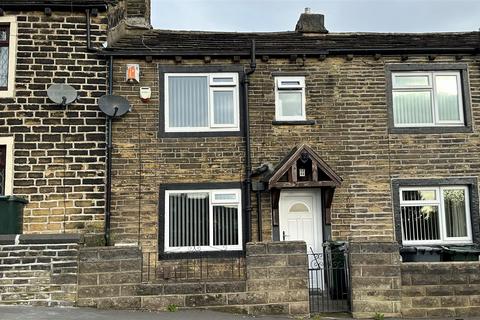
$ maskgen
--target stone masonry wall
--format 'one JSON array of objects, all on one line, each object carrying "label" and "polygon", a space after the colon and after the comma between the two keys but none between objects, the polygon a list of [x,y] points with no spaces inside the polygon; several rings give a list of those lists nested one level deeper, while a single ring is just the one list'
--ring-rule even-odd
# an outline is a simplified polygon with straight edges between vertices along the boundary
[{"label": "stone masonry wall", "polygon": [[304,242],[264,242],[247,244],[247,280],[177,281],[142,282],[142,255],[140,250],[136,247],[82,248],[79,255],[78,306],[84,306],[101,308],[140,309],[165,311],[169,306],[185,309],[197,308],[248,314],[279,314],[304,315],[309,313],[308,296],[308,284],[306,246]]},{"label": "stone masonry wall", "polygon": [[25,304],[39,306],[73,306],[76,300],[77,288],[77,275],[78,267],[77,263],[78,251],[81,240],[80,236],[70,235],[23,235],[16,238],[12,236],[0,236],[0,305],[11,304]]},{"label": "stone masonry wall", "polygon": [[[40,11],[28,11],[16,12],[7,10],[6,15],[15,15],[18,23],[18,48],[16,56],[15,98],[0,98],[0,136],[14,136],[14,178],[13,193],[30,201],[24,212],[24,233],[76,232],[86,230],[90,233],[102,232],[104,201],[105,120],[97,105],[97,98],[107,92],[107,67],[105,59],[98,57],[95,52],[87,52],[85,12],[60,12],[54,10],[51,17]],[[66,107],[57,106],[47,98],[46,89],[53,83],[68,83],[78,90],[79,100]],[[101,11],[98,17],[92,17],[91,36],[93,47],[99,48],[106,39],[107,17]]]},{"label": "stone masonry wall", "polygon": [[349,251],[351,283],[351,299],[352,313],[354,317],[363,318],[367,318],[372,316],[376,313],[381,313],[388,317],[393,317],[400,316],[401,302],[402,300],[400,260],[399,247],[397,243],[385,242],[380,242],[376,243],[350,243],[349,247]]},{"label": "stone masonry wall", "polygon": [[[334,240],[357,241],[394,241],[393,212],[391,182],[392,178],[417,178],[478,177],[480,162],[478,143],[480,122],[480,63],[475,57],[465,56],[459,62],[454,55],[438,55],[433,62],[423,55],[413,55],[405,62],[398,56],[384,56],[377,60],[372,56],[356,56],[350,61],[341,56],[329,57],[322,61],[312,58],[294,60],[274,58],[257,59],[257,70],[251,75],[249,100],[252,150],[252,164],[254,168],[266,162],[276,166],[296,144],[307,143],[343,178],[342,185],[336,189],[332,206],[332,235]],[[244,179],[244,142],[242,137],[158,138],[159,99],[158,66],[175,65],[174,59],[155,59],[151,62],[135,59],[115,59],[115,94],[126,96],[133,105],[133,111],[114,124],[115,157],[112,229],[116,240],[136,242],[152,251],[156,251],[158,232],[158,214],[164,214],[158,207],[158,189],[161,184],[175,182],[179,183],[240,181]],[[472,113],[474,133],[391,134],[388,130],[386,75],[385,66],[392,63],[420,63],[429,64],[457,63],[468,64]],[[305,73],[306,87],[306,108],[307,120],[313,120],[315,124],[295,125],[272,124],[275,115],[274,73]],[[271,199],[267,192],[262,195],[263,240],[272,240],[272,220]],[[185,58],[176,65],[186,66],[233,65],[233,60],[211,58],[209,62]],[[140,84],[125,84],[125,67],[127,63],[139,63],[141,71]],[[142,103],[138,96],[139,86],[151,86],[153,98],[147,103]],[[252,199],[252,239],[257,240],[257,217],[255,195]],[[238,64],[247,66],[248,60],[241,60]]]},{"label": "stone masonry wall", "polygon": [[402,279],[402,315],[405,317],[422,317],[426,318],[439,317],[453,317],[458,318],[480,316],[480,262],[441,262],[439,263],[401,263]]}]

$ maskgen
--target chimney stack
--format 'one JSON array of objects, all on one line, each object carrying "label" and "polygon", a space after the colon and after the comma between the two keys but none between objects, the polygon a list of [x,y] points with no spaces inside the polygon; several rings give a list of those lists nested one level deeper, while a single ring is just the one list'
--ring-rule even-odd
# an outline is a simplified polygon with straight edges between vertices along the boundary
[{"label": "chimney stack", "polygon": [[115,42],[121,36],[129,33],[140,34],[152,28],[150,21],[150,4],[151,6],[150,0],[118,0],[117,2],[110,6],[109,13],[109,28],[108,43],[110,44]]},{"label": "chimney stack", "polygon": [[305,8],[305,13],[302,13],[298,21],[296,26],[295,31],[301,33],[321,33],[323,34],[328,32],[324,25],[324,15],[320,14],[312,14],[310,8]]}]

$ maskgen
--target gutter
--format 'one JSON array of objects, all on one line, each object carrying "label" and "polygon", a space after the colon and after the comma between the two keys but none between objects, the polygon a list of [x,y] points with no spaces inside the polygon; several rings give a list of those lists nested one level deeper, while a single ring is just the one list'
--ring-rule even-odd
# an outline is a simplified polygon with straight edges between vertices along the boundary
[{"label": "gutter", "polygon": [[[287,56],[298,55],[315,56],[328,55],[333,56],[337,55],[354,54],[362,55],[383,54],[387,55],[410,54],[475,54],[480,53],[480,48],[470,47],[452,47],[430,48],[412,48],[405,47],[401,48],[338,48],[313,50],[293,51],[283,51],[261,50],[256,51],[257,56],[265,55],[272,56]],[[148,51],[141,51],[137,49],[127,50],[123,49],[115,50],[109,50],[99,51],[97,55],[104,56],[133,57],[142,57],[146,56],[159,57],[173,57],[177,56],[188,57],[198,57],[209,56],[222,57],[241,56],[245,57],[250,55],[250,51],[228,51],[224,52],[210,51],[199,52],[198,50],[192,51],[187,51],[163,50],[155,51],[155,48]]]},{"label": "gutter", "polygon": [[9,10],[18,11],[24,8],[30,11],[37,9],[45,10],[43,9],[48,8],[53,10],[66,11],[78,10],[89,9],[98,9],[103,11],[107,11],[108,7],[107,3],[101,4],[55,4],[51,3],[37,4],[32,3],[26,4],[21,4],[13,2],[6,3],[0,4],[0,8],[4,10]]},{"label": "gutter", "polygon": [[244,100],[245,98],[244,107],[245,107],[244,112],[245,113],[244,120],[245,144],[245,195],[245,204],[247,225],[246,232],[246,241],[249,242],[251,241],[251,231],[252,227],[251,214],[252,210],[251,201],[251,196],[252,182],[251,178],[252,174],[251,155],[250,127],[249,122],[249,104],[248,100],[249,94],[249,82],[250,84],[249,76],[254,73],[256,69],[255,50],[255,40],[252,40],[251,47],[251,55],[250,70],[244,70],[245,77],[244,78]]}]

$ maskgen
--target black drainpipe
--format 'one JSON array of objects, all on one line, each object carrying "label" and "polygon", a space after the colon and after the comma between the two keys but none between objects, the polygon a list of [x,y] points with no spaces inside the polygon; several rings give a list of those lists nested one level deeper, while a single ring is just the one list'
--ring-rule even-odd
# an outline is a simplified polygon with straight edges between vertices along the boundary
[{"label": "black drainpipe", "polygon": [[[106,120],[107,128],[107,150],[106,154],[107,158],[106,160],[107,164],[106,181],[106,195],[105,214],[104,237],[106,246],[110,246],[110,231],[111,209],[111,200],[112,168],[112,151],[113,147],[112,142],[112,123],[113,117],[107,116]],[[108,87],[108,93],[110,96],[113,92],[113,56],[110,56],[109,62]]]},{"label": "black drainpipe", "polygon": [[[87,51],[90,52],[96,52],[97,50],[91,46],[91,9],[87,9],[85,10],[86,16],[86,33]],[[95,12],[94,15],[96,15]]]},{"label": "black drainpipe", "polygon": [[261,191],[259,190],[256,191],[257,210],[257,231],[258,237],[257,237],[259,242],[263,241],[262,229],[263,229],[262,223],[261,208]]},{"label": "black drainpipe", "polygon": [[256,68],[255,51],[255,40],[252,40],[251,49],[251,55],[250,70],[245,70],[244,87],[245,111],[244,123],[245,139],[245,149],[246,154],[245,167],[246,176],[245,183],[245,189],[246,199],[245,201],[247,225],[246,232],[246,238],[247,242],[251,242],[251,214],[252,210],[251,203],[251,194],[252,184],[251,177],[252,173],[251,156],[250,132],[249,119],[249,105],[248,101],[249,93],[249,75],[253,74]]}]

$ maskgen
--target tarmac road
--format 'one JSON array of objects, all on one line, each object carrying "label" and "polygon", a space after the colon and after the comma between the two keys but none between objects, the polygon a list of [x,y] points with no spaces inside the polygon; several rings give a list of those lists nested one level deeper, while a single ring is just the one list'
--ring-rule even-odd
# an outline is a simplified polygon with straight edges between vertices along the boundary
[{"label": "tarmac road", "polygon": [[55,320],[57,319],[66,320],[157,320],[249,320],[256,319],[261,320],[290,319],[288,318],[279,316],[271,317],[254,317],[243,315],[235,315],[209,311],[194,310],[171,312],[155,312],[108,310],[102,310],[87,308],[59,307],[41,307],[19,306],[0,306],[0,320]]}]

